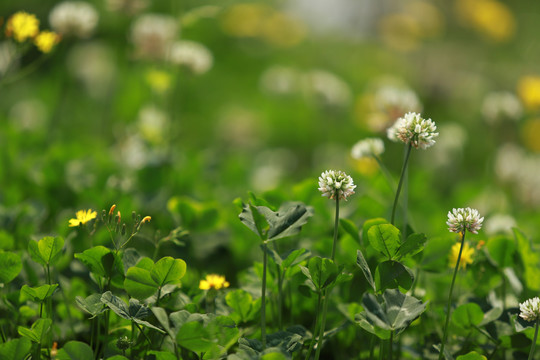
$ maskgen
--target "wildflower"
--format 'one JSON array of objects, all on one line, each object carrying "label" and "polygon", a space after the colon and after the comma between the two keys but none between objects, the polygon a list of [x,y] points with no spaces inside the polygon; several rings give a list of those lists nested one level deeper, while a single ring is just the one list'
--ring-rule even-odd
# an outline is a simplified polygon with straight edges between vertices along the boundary
[{"label": "wildflower", "polygon": [[[469,265],[473,263],[472,255],[473,256],[475,250],[466,243],[463,246],[459,268],[465,270],[468,263]],[[449,267],[455,267],[458,260],[459,252],[461,244],[456,242],[452,247],[449,256]]]},{"label": "wildflower", "polygon": [[178,41],[172,44],[169,55],[169,59],[171,63],[187,68],[194,74],[202,74],[207,72],[213,65],[213,57],[211,52],[203,44],[196,42],[183,40],[185,41]]},{"label": "wildflower", "polygon": [[494,124],[504,120],[518,121],[523,113],[523,107],[518,97],[510,92],[492,92],[485,97],[482,106],[482,114],[487,122],[490,124]]},{"label": "wildflower", "polygon": [[510,234],[512,233],[512,228],[516,226],[516,220],[512,216],[505,214],[492,214],[486,222],[485,227],[485,233],[491,236],[501,233],[505,233]]},{"label": "wildflower", "polygon": [[525,320],[531,322],[536,321],[540,316],[540,297],[535,297],[525,301],[524,303],[519,304],[520,312],[519,316]]},{"label": "wildflower", "polygon": [[226,280],[224,276],[213,274],[209,274],[211,275],[207,275],[205,280],[200,280],[199,289],[203,290],[207,290],[212,289],[218,290],[222,288],[227,288],[230,284]]},{"label": "wildflower", "polygon": [[530,75],[521,78],[518,83],[517,88],[517,92],[523,103],[526,108],[530,110],[538,110],[540,107],[540,76]]},{"label": "wildflower", "polygon": [[113,215],[115,208],[116,210],[116,204],[113,204],[110,209],[108,215],[111,216],[112,216],[112,213]]},{"label": "wildflower", "polygon": [[146,59],[164,59],[179,31],[179,26],[177,20],[172,16],[156,14],[144,14],[136,19],[133,23],[131,30],[131,39],[135,46],[136,56]]},{"label": "wildflower", "polygon": [[353,180],[350,176],[345,173],[341,171],[328,170],[323,172],[319,178],[319,189],[322,193],[322,195],[331,199],[335,199],[337,193],[339,199],[346,200],[350,195],[354,194],[354,190],[356,186],[353,184]]},{"label": "wildflower", "polygon": [[330,72],[323,70],[315,69],[304,74],[302,78],[303,84],[308,95],[323,105],[334,107],[343,107],[349,105],[352,100],[352,92],[349,85],[342,79],[338,76]]},{"label": "wildflower", "polygon": [[97,212],[93,211],[90,209],[86,210],[80,210],[76,212],[76,219],[73,219],[73,218],[69,220],[69,225],[70,227],[74,227],[85,224],[91,220],[96,218],[97,214]]},{"label": "wildflower", "polygon": [[150,216],[146,216],[141,220],[141,224],[143,224],[151,221],[151,217]]},{"label": "wildflower", "polygon": [[59,35],[54,32],[50,31],[42,31],[35,37],[34,42],[35,44],[41,52],[45,53],[49,53],[52,49],[54,45],[58,43],[60,39]]},{"label": "wildflower", "polygon": [[384,144],[382,140],[378,138],[367,138],[360,141],[355,144],[351,150],[351,154],[354,159],[359,159],[368,157],[373,156],[377,156],[381,155],[384,151]]},{"label": "wildflower", "polygon": [[461,233],[466,230],[476,235],[481,228],[484,218],[480,216],[478,210],[467,207],[468,208],[464,208],[454,209],[448,212],[448,220],[446,224],[449,226],[449,232]]},{"label": "wildflower", "polygon": [[440,134],[434,131],[436,131],[435,123],[430,119],[423,119],[418,113],[410,112],[397,120],[394,125],[387,130],[388,138],[393,141],[397,141],[398,139],[406,144],[410,144],[416,148],[420,148],[425,149],[435,144],[434,138]]},{"label": "wildflower", "polygon": [[160,94],[164,93],[170,88],[172,80],[170,74],[164,71],[156,70],[154,69],[147,72],[145,77],[147,82],[151,89]]},{"label": "wildflower", "polygon": [[55,341],[52,346],[50,353],[51,358],[53,359],[57,356],[58,352],[58,343]]},{"label": "wildflower", "polygon": [[66,1],[56,5],[51,11],[49,15],[49,21],[53,29],[63,35],[68,35],[80,38],[87,38],[91,36],[96,29],[99,18],[98,12],[96,10],[91,4],[80,1]]},{"label": "wildflower", "polygon": [[14,14],[8,19],[6,27],[6,36],[13,36],[18,42],[22,42],[37,35],[39,31],[39,20],[32,14],[21,11]]}]

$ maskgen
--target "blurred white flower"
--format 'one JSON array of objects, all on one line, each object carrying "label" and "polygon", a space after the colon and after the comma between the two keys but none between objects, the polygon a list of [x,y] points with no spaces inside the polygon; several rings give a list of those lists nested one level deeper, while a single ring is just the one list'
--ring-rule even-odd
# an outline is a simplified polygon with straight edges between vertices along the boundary
[{"label": "blurred white flower", "polygon": [[523,107],[518,97],[512,93],[503,91],[505,92],[492,92],[485,97],[482,106],[482,114],[485,120],[490,124],[494,124],[504,120],[518,121],[523,114]]},{"label": "blurred white flower", "polygon": [[296,69],[283,66],[272,66],[263,72],[260,81],[262,89],[270,93],[278,95],[290,95],[300,91],[300,74]]},{"label": "blurred white flower", "polygon": [[382,154],[385,150],[384,143],[381,138],[367,138],[360,141],[355,144],[352,148],[351,152],[351,156],[355,159],[359,159],[361,158],[374,156],[376,157]]},{"label": "blurred white flower", "polygon": [[286,176],[288,172],[296,168],[297,163],[295,154],[291,150],[283,148],[264,150],[254,158],[254,162],[255,166],[251,175],[251,183],[254,189],[260,192],[271,190],[277,188],[281,180]]},{"label": "blurred white flower", "polygon": [[24,99],[15,103],[10,110],[9,116],[14,126],[21,130],[37,132],[44,128],[46,124],[47,114],[46,106],[40,99]]},{"label": "blurred white flower", "polygon": [[16,56],[17,50],[13,42],[9,41],[4,41],[0,43],[0,75],[5,75],[9,69],[13,67],[13,64],[16,60]]},{"label": "blurred white flower", "polygon": [[106,6],[109,11],[119,12],[131,15],[138,13],[148,7],[150,1],[146,0],[106,0]]},{"label": "blurred white flower", "polygon": [[154,14],[144,14],[137,18],[133,23],[131,29],[131,40],[135,47],[135,55],[140,58],[146,59],[159,60],[165,59],[172,44],[179,34],[179,25],[177,20],[173,17],[168,15]]},{"label": "blurred white flower", "polygon": [[353,184],[353,179],[348,175],[342,171],[328,170],[323,172],[319,178],[319,188],[318,190],[322,192],[322,196],[328,197],[330,199],[335,199],[337,194],[339,199],[343,200],[347,200],[350,195],[354,194],[354,190],[357,186]]},{"label": "blurred white flower", "polygon": [[103,98],[109,96],[109,91],[113,82],[116,72],[115,63],[111,49],[101,42],[90,42],[76,45],[73,47],[68,56],[68,69],[83,85],[90,95],[95,98]]},{"label": "blurred white flower", "polygon": [[406,144],[410,144],[416,148],[420,148],[425,149],[435,144],[435,138],[440,134],[434,131],[436,131],[435,123],[430,119],[424,119],[417,113],[407,113],[396,121],[394,125],[387,130],[388,138],[392,141],[400,140]]},{"label": "blurred white flower", "polygon": [[396,115],[396,117],[401,116],[408,112],[419,112],[422,110],[422,106],[415,92],[408,88],[395,86],[395,85],[380,86],[375,93],[374,100],[374,105],[377,110]]},{"label": "blurred white flower", "polygon": [[308,72],[303,76],[306,92],[324,105],[341,107],[349,105],[352,99],[352,92],[347,84],[340,78],[334,74],[323,70],[313,70]]},{"label": "blurred white flower", "polygon": [[478,210],[467,207],[468,208],[462,208],[454,209],[448,212],[448,220],[446,224],[449,226],[449,232],[461,233],[466,230],[472,233],[477,234],[479,229],[481,229],[484,218],[480,216]]},{"label": "blurred white flower", "polygon": [[536,321],[540,316],[540,297],[535,297],[530,299],[529,299],[524,302],[519,304],[520,312],[519,316],[525,320],[531,322]]},{"label": "blurred white flower", "polygon": [[117,144],[117,148],[114,152],[117,156],[120,163],[128,168],[136,170],[140,169],[147,165],[149,161],[150,156],[148,147],[140,136],[136,135],[128,135],[123,141]]},{"label": "blurred white flower", "polygon": [[439,136],[437,139],[437,146],[430,150],[430,156],[423,159],[424,164],[427,166],[440,168],[443,167],[450,167],[455,165],[459,160],[468,139],[468,135],[467,132],[462,125],[454,122],[448,122],[436,127],[439,131]]},{"label": "blurred white flower", "polygon": [[511,234],[512,232],[512,228],[516,227],[516,223],[515,219],[511,216],[506,214],[493,214],[485,221],[484,227],[485,233],[489,236],[491,236],[502,233]]},{"label": "blurred white flower", "polygon": [[165,112],[153,105],[148,105],[139,110],[137,126],[141,135],[146,140],[153,144],[162,143],[167,134],[169,126],[169,117]]},{"label": "blurred white flower", "polygon": [[66,1],[56,5],[51,11],[49,15],[49,21],[52,27],[55,31],[63,36],[73,36],[81,38],[88,38],[93,34],[97,26],[99,18],[98,12],[90,3],[79,1]]},{"label": "blurred white flower", "polygon": [[192,73],[200,75],[207,72],[213,66],[213,58],[212,54],[208,48],[202,44],[194,41],[182,40],[184,41],[178,41],[172,44],[169,55],[169,61],[174,64],[189,69]]}]

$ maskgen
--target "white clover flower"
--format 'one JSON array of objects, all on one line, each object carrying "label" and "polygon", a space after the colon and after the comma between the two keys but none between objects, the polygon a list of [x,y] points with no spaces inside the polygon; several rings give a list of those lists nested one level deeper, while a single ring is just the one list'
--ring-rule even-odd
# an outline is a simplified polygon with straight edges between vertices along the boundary
[{"label": "white clover flower", "polygon": [[394,85],[387,85],[385,86],[381,86],[376,92],[374,96],[374,105],[378,110],[390,113],[398,113],[403,114],[407,112],[414,112],[422,110],[422,106],[415,92],[408,88],[399,87]]},{"label": "white clover flower", "polygon": [[165,59],[168,52],[179,32],[179,25],[177,19],[169,15],[155,14],[143,14],[134,21],[131,28],[131,40],[135,47],[136,56],[145,59]]},{"label": "white clover flower", "polygon": [[169,61],[173,64],[186,67],[194,74],[202,74],[207,72],[213,65],[213,58],[212,54],[208,48],[202,44],[197,42],[184,40],[185,41],[178,41],[172,44],[169,55]]},{"label": "white clover flower", "polygon": [[341,171],[328,170],[323,172],[319,178],[319,189],[322,193],[322,196],[328,197],[330,199],[335,199],[336,193],[339,199],[346,200],[350,195],[354,194],[354,190],[356,186],[353,184],[353,180],[350,176],[345,173]]},{"label": "white clover flower", "polygon": [[502,92],[493,92],[487,95],[484,100],[482,106],[482,114],[487,122],[490,124],[494,124],[504,120],[518,121],[523,116],[523,107],[518,97],[512,93],[504,91]]},{"label": "white clover flower", "polygon": [[378,156],[382,154],[385,150],[384,146],[384,142],[379,138],[367,138],[358,142],[352,147],[351,152],[351,156],[355,159],[359,159],[372,156]]},{"label": "white clover flower", "polygon": [[500,233],[504,233],[511,234],[512,232],[512,228],[516,226],[516,220],[512,216],[504,214],[494,214],[489,217],[486,222],[484,227],[485,233],[489,235],[489,236],[493,236]]},{"label": "white clover flower", "polygon": [[56,5],[51,11],[49,15],[49,22],[54,30],[64,36],[74,36],[80,38],[87,38],[91,36],[97,26],[99,18],[98,12],[90,3],[79,1],[66,1]]},{"label": "white clover flower", "polygon": [[461,233],[466,230],[472,233],[477,234],[479,229],[481,229],[484,218],[480,216],[478,210],[467,207],[468,208],[464,208],[454,209],[448,212],[448,220],[446,224],[449,226],[449,232]]},{"label": "white clover flower", "polygon": [[525,320],[531,322],[535,322],[540,316],[540,297],[535,297],[525,301],[524,303],[519,304],[520,312],[519,316]]},{"label": "white clover flower", "polygon": [[349,86],[346,82],[336,75],[327,71],[315,69],[307,72],[302,77],[303,85],[308,96],[311,96],[314,100],[319,102],[324,105],[338,107],[344,107],[350,104],[353,98],[352,92]]},{"label": "white clover flower", "polygon": [[434,131],[436,131],[435,123],[430,119],[424,119],[417,113],[409,112],[395,122],[394,125],[387,130],[388,138],[392,141],[400,140],[406,144],[410,144],[416,148],[420,148],[425,149],[435,144],[435,138],[440,134]]}]

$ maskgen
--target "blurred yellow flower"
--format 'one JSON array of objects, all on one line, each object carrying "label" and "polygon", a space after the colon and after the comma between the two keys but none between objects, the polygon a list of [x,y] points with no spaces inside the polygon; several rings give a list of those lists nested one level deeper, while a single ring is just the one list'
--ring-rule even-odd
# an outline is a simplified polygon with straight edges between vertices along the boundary
[{"label": "blurred yellow flower", "polygon": [[[472,258],[475,250],[466,243],[463,246],[463,250],[461,255],[461,259],[459,265],[459,269],[466,269],[466,265],[474,263]],[[461,244],[458,242],[453,245],[450,252],[449,257],[449,266],[454,268],[457,262],[458,257]]]},{"label": "blurred yellow flower", "polygon": [[538,137],[540,133],[540,118],[536,118],[534,119],[530,119],[525,122],[521,130],[522,140],[526,148],[532,151],[536,152],[540,152],[540,142],[538,141]]},{"label": "blurred yellow flower", "polygon": [[171,82],[171,77],[169,73],[161,70],[151,69],[146,74],[146,81],[149,85],[152,90],[158,93],[162,94],[166,92],[170,88]]},{"label": "blurred yellow flower", "polygon": [[374,158],[370,157],[363,157],[354,161],[355,169],[361,174],[365,176],[372,176],[376,174],[378,172],[379,166]]},{"label": "blurred yellow flower", "polygon": [[224,276],[213,274],[209,274],[211,275],[207,275],[205,280],[200,280],[199,289],[204,290],[214,289],[218,290],[222,288],[227,288],[230,284],[226,280]]},{"label": "blurred yellow flower", "polygon": [[280,12],[274,12],[271,16],[267,17],[263,25],[262,32],[262,37],[271,44],[279,47],[286,48],[292,47],[300,43],[305,37],[307,31],[304,25],[300,22]]},{"label": "blurred yellow flower", "polygon": [[97,212],[93,211],[92,212],[92,208],[87,210],[80,210],[76,212],[76,217],[74,220],[73,218],[69,220],[69,227],[74,227],[85,224],[91,220],[96,218],[97,216]]},{"label": "blurred yellow flower", "polygon": [[21,11],[14,14],[8,19],[6,27],[6,36],[10,37],[13,36],[18,42],[22,42],[29,38],[33,38],[38,34],[39,30],[39,20],[32,14],[27,13],[23,11]]},{"label": "blurred yellow flower", "polygon": [[508,40],[512,38],[515,32],[516,22],[514,16],[508,7],[504,4],[496,0],[457,0],[455,5],[457,13],[461,20],[467,25],[471,27],[491,40],[500,42]]},{"label": "blurred yellow flower", "polygon": [[527,75],[521,78],[518,83],[517,90],[518,94],[526,108],[530,110],[536,110],[540,109],[540,76]]},{"label": "blurred yellow flower", "polygon": [[34,42],[35,44],[41,52],[45,53],[49,53],[52,49],[54,45],[58,43],[60,39],[60,36],[54,32],[50,31],[42,31],[35,37]]}]

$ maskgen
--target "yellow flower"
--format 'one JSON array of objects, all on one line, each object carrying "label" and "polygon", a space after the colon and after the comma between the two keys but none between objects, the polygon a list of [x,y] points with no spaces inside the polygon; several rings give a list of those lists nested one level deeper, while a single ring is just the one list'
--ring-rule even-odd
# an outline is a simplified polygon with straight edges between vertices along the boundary
[{"label": "yellow flower", "polygon": [[29,14],[25,12],[21,11],[16,13],[9,18],[6,27],[6,36],[13,36],[18,42],[22,42],[29,38],[33,38],[38,34],[39,30],[39,20],[33,14]]},{"label": "yellow flower", "polygon": [[52,49],[54,45],[58,43],[60,39],[60,36],[54,32],[50,31],[42,31],[35,37],[34,42],[35,44],[41,52],[45,53],[49,53]]},{"label": "yellow flower", "polygon": [[[466,243],[463,246],[463,250],[461,255],[461,259],[459,265],[459,269],[466,269],[467,264],[472,264],[473,260],[472,258],[475,250]],[[457,243],[452,246],[449,256],[449,266],[453,268],[456,265],[458,257],[461,244]]]},{"label": "yellow flower", "polygon": [[149,70],[146,74],[146,80],[149,85],[151,89],[160,94],[164,93],[170,88],[172,80],[170,74],[164,71],[156,70]]},{"label": "yellow flower", "polygon": [[517,86],[517,91],[519,96],[523,102],[526,108],[530,110],[538,110],[540,107],[540,76],[533,76],[529,75],[521,78]]},{"label": "yellow flower", "polygon": [[80,210],[76,212],[76,219],[73,219],[73,218],[69,220],[69,225],[70,227],[74,227],[78,226],[82,224],[85,224],[91,220],[96,218],[97,216],[97,212],[93,211],[90,209],[86,210]]},{"label": "yellow flower", "polygon": [[532,118],[534,119],[529,119],[522,125],[521,132],[522,139],[523,143],[528,149],[538,153],[540,152],[540,144],[538,141],[538,135],[540,132],[540,118]]},{"label": "yellow flower", "polygon": [[222,288],[227,288],[230,284],[226,280],[224,276],[213,274],[211,274],[206,276],[206,280],[201,280],[199,286],[200,289],[203,290],[215,289],[218,290]]},{"label": "yellow flower", "polygon": [[488,38],[494,41],[506,41],[512,38],[515,32],[516,22],[514,15],[508,7],[500,1],[494,0],[456,0],[456,11],[463,22]]}]

